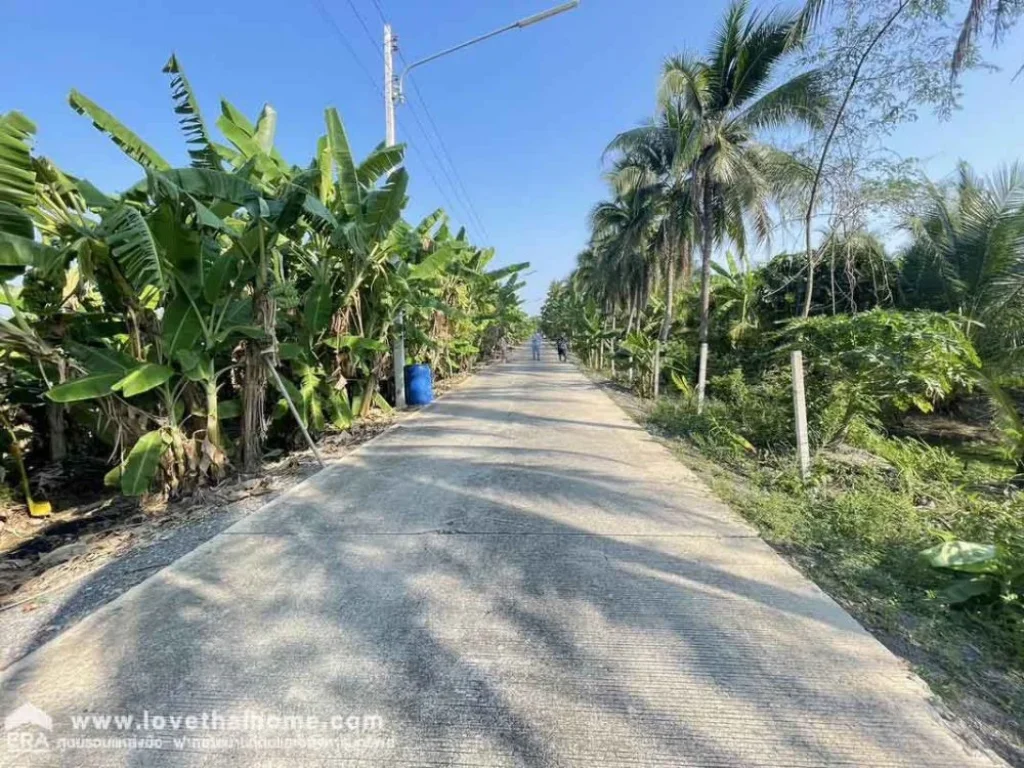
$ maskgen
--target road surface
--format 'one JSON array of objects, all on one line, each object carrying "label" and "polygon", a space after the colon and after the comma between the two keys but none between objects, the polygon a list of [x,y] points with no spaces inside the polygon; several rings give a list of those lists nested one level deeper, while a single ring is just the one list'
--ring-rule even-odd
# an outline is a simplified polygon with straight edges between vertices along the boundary
[{"label": "road surface", "polygon": [[740,768],[758,766],[981,767],[996,763],[964,747],[929,705],[926,687],[819,589],[782,560],[663,448],[570,365],[556,363],[552,349],[536,364],[525,349],[289,493],[148,580],[9,669],[1,680],[0,715],[11,715],[0,764],[100,766],[635,766]]}]

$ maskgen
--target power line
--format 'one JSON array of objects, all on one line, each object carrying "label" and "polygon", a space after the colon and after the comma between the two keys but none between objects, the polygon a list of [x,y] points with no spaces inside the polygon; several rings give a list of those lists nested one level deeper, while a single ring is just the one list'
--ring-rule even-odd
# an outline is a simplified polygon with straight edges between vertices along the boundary
[{"label": "power line", "polygon": [[[412,81],[413,89],[423,108],[425,114],[436,135],[442,151],[450,166],[455,179],[465,198],[472,216],[486,238],[490,241],[490,236],[475,208],[470,195],[453,160],[442,135],[435,122],[424,97],[415,81]],[[399,55],[405,63],[404,58]]]},{"label": "power line", "polygon": [[442,197],[449,210],[454,212],[456,208],[442,187],[433,171],[416,145],[411,142],[407,142],[409,147],[414,151],[422,163],[435,187]]},{"label": "power line", "polygon": [[424,164],[436,186],[444,198],[452,213],[462,213],[467,221],[472,223],[472,218],[468,208],[458,195],[458,191],[446,169],[423,123],[415,110],[410,109],[414,122],[424,140],[434,160],[451,189],[457,205],[453,203],[438,181],[430,165],[426,162],[426,158],[417,148],[413,142],[408,141],[409,146],[417,151],[419,158]]},{"label": "power line", "polygon": [[[467,215],[467,219],[489,240],[489,235],[473,204],[470,196],[453,161],[442,136],[415,81],[413,87],[441,149],[439,154],[430,135],[413,106],[409,104],[410,111],[438,167],[448,183],[459,205]],[[365,20],[352,0],[345,0],[355,17],[372,49],[376,52],[379,59],[383,60],[383,54]],[[427,170],[434,184],[452,211],[457,209],[441,186],[435,174],[423,155],[410,140],[409,145],[417,154]],[[368,74],[344,35],[326,14],[326,10],[319,4],[321,10],[332,24],[367,75]],[[377,0],[371,0],[383,23],[387,23],[383,8]],[[399,57],[406,63],[403,55],[399,49]],[[449,174],[445,160],[453,173]],[[377,82],[371,77],[371,82]],[[320,4],[322,0],[315,0]]]},{"label": "power line", "polygon": [[[481,231],[487,239],[491,239],[477,212],[446,147],[444,140],[429,110],[417,84],[413,81],[413,88],[422,106],[428,122],[432,128],[441,150],[440,155],[435,149],[424,126],[409,103],[410,109],[420,128],[438,165],[471,223]],[[378,46],[363,17],[352,0],[346,0],[373,49],[377,52],[379,58],[383,61],[383,53]],[[384,19],[383,8],[374,0],[379,15]],[[399,56],[404,64],[406,60],[399,49]],[[445,160],[451,168],[451,176],[445,166]]]},{"label": "power line", "polygon": [[370,31],[365,21],[352,0],[345,0],[357,19],[371,46],[376,52],[379,58],[383,59],[383,54],[380,46],[373,35]]},{"label": "power line", "polygon": [[[380,83],[369,72],[346,35],[323,5],[322,0],[312,0],[325,22],[329,25],[358,66],[376,92],[383,96],[383,89]],[[432,182],[450,210],[456,210],[451,200],[440,184],[433,170],[414,144],[410,141],[408,145],[420,158]],[[371,44],[379,57],[383,57],[382,51],[378,49],[365,23],[355,7],[350,0],[349,5],[359,21]]]},{"label": "power line", "polygon": [[[425,114],[426,118],[436,137],[441,151],[440,155],[431,147],[439,166],[474,226],[478,227],[488,241],[490,236],[474,205],[471,197],[452,158],[442,135],[416,82],[412,80],[412,86]],[[375,45],[374,39],[361,15],[351,0],[346,0],[373,46]],[[386,15],[379,0],[371,0],[382,22],[387,25]],[[408,66],[404,56],[399,48],[398,54],[403,63]],[[427,132],[420,121],[421,130],[430,143]],[[450,176],[445,166],[445,160],[452,170]],[[419,122],[418,116],[414,114],[414,118]],[[382,58],[380,50],[375,48]],[[410,111],[414,112],[410,103]]]},{"label": "power line", "polygon": [[382,23],[387,24],[387,20],[386,15],[382,7],[381,3],[376,0],[372,0],[373,4],[375,7],[382,22]]},{"label": "power line", "polygon": [[483,227],[474,217],[471,204],[467,204],[460,193],[459,189],[448,170],[429,133],[418,113],[411,103],[408,103],[409,113],[425,139],[428,147],[444,177],[451,188],[454,196],[463,210],[469,223],[480,228],[482,233]]},{"label": "power line", "polygon": [[313,0],[314,4],[322,17],[335,33],[349,53],[376,92],[383,97],[383,88],[365,66],[345,34],[337,24],[329,13],[321,0]]}]

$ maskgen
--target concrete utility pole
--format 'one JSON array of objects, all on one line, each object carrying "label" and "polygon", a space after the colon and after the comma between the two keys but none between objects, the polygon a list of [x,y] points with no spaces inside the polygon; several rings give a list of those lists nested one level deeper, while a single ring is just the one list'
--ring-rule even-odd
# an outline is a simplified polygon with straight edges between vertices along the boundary
[{"label": "concrete utility pole", "polygon": [[[513,29],[521,29],[578,7],[580,0],[571,0],[562,4],[541,12],[416,61],[405,67],[397,80],[394,74],[393,56],[397,48],[397,40],[389,23],[384,25],[384,85],[386,132],[386,146],[393,146],[396,142],[395,106],[402,100],[404,79],[409,71],[421,65]],[[405,351],[404,340],[404,312],[400,311],[396,319],[393,354],[393,372],[396,394],[396,408],[403,409],[406,405],[404,386]]]},{"label": "concrete utility pole", "polygon": [[[394,79],[393,56],[396,46],[396,39],[393,34],[390,24],[384,24],[384,90],[386,129],[385,144],[390,147],[396,144],[395,106],[398,96]],[[404,312],[400,310],[397,315],[394,331],[393,360],[393,374],[395,390],[395,407],[400,410],[406,407],[404,380],[405,357]]]},{"label": "concrete utility pole", "polygon": [[397,41],[393,34],[390,24],[385,24],[384,29],[384,75],[386,134],[386,146],[392,146],[396,143],[395,120],[395,105],[397,97],[394,80],[393,55],[396,48]]}]

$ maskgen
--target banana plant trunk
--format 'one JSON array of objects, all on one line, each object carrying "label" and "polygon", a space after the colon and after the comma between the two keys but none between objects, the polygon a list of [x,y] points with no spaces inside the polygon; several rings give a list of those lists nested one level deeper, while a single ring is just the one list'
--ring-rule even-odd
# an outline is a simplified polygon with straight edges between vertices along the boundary
[{"label": "banana plant trunk", "polygon": [[[66,425],[66,413],[64,404],[48,401],[46,407],[47,431],[49,457],[52,462],[61,462],[66,458],[67,452]],[[63,360],[59,360],[57,364],[58,374],[58,383],[65,383],[67,379],[66,372],[66,367]]]},{"label": "banana plant trunk", "polygon": [[361,418],[365,418],[370,414],[378,388],[378,375],[375,373],[371,373],[367,380],[359,414]]},{"label": "banana plant trunk", "polygon": [[218,395],[218,387],[216,379],[205,382],[206,408],[206,435],[208,440],[219,448],[222,444],[219,420]]},{"label": "banana plant trunk", "polygon": [[702,412],[704,405],[707,371],[710,295],[710,279],[713,242],[712,221],[712,190],[706,179],[703,185],[700,221],[701,231],[701,311],[699,331],[699,351],[697,393],[697,407],[698,413]]},{"label": "banana plant trunk", "polygon": [[[243,417],[242,432],[242,467],[245,472],[257,472],[262,464],[263,447],[266,435],[266,388],[267,378],[265,365],[275,363],[264,359],[262,344],[255,340],[248,340],[245,345],[244,368],[244,378],[242,398]],[[263,328],[269,339],[273,341],[275,307],[272,299],[265,290],[259,289],[254,297],[254,314],[257,321]]]}]

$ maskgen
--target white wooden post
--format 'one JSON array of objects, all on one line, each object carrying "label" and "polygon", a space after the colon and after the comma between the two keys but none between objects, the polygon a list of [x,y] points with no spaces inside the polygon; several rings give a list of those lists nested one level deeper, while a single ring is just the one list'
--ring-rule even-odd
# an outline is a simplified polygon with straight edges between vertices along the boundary
[{"label": "white wooden post", "polygon": [[707,373],[708,343],[701,343],[699,349],[699,363],[697,387],[697,413],[702,414],[704,405]]},{"label": "white wooden post", "polygon": [[652,381],[653,398],[656,402],[659,396],[660,374],[660,340],[656,342],[653,366],[653,383]]},{"label": "white wooden post", "polygon": [[804,378],[802,354],[801,350],[793,350],[791,354],[792,380],[797,449],[801,477],[806,480],[810,471],[810,462]]}]

